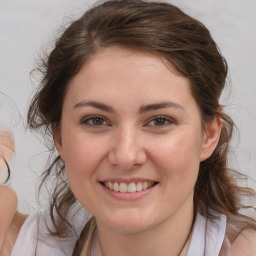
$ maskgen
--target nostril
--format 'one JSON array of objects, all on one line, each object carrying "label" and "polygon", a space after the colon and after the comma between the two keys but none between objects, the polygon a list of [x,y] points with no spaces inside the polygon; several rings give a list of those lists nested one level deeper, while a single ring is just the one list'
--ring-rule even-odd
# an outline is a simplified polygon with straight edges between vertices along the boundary
[{"label": "nostril", "polygon": [[141,149],[137,149],[131,150],[130,151],[118,148],[110,151],[108,155],[108,158],[111,164],[116,165],[121,169],[127,170],[128,169],[132,169],[137,167],[141,165],[146,161],[147,157],[145,151]]}]

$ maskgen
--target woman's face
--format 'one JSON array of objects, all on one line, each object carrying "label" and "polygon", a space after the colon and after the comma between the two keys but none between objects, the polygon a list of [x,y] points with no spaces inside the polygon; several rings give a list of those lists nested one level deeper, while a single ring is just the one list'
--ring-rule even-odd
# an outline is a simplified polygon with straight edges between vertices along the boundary
[{"label": "woman's face", "polygon": [[69,83],[63,106],[60,133],[55,135],[56,146],[65,164],[69,184],[74,194],[81,204],[95,216],[99,224],[129,232],[143,230],[154,227],[160,223],[171,221],[174,215],[186,211],[193,211],[193,192],[198,173],[200,161],[206,159],[213,152],[217,139],[217,134],[215,141],[211,140],[213,136],[210,126],[203,132],[199,109],[195,100],[190,92],[189,81],[175,71],[158,57],[152,54],[133,51],[116,47],[111,47],[102,50],[92,57]]}]

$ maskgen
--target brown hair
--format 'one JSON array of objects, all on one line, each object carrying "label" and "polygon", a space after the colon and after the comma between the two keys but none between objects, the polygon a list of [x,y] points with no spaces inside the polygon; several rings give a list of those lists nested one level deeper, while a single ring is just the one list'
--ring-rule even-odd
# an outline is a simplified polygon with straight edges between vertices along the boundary
[{"label": "brown hair", "polygon": [[[241,196],[254,196],[255,192],[251,189],[238,186],[235,181],[238,173],[228,168],[228,155],[234,124],[231,118],[225,114],[219,100],[222,91],[226,83],[227,65],[209,31],[202,23],[186,14],[176,7],[168,3],[152,2],[136,0],[111,0],[98,5],[86,12],[83,16],[72,23],[57,40],[54,48],[42,66],[43,77],[38,91],[33,99],[28,112],[28,122],[31,129],[42,129],[42,133],[49,135],[53,151],[52,129],[58,129],[60,124],[62,107],[67,85],[71,78],[77,74],[83,64],[101,48],[112,46],[119,46],[140,51],[144,51],[159,55],[172,64],[179,73],[190,80],[191,90],[200,108],[203,123],[210,122],[216,115],[220,115],[223,125],[219,142],[216,149],[210,158],[201,163],[198,177],[195,187],[194,201],[196,210],[205,216],[210,217],[209,207],[226,215],[230,229],[230,235],[236,233],[245,228],[250,228],[256,230],[256,224],[254,220],[239,213],[240,209],[245,207],[241,201]],[[43,183],[54,174],[56,178],[56,185],[53,191],[50,212],[55,229],[55,234],[60,235],[65,231],[68,224],[67,218],[70,210],[76,201],[63,172],[65,166],[58,155],[43,174]]]}]

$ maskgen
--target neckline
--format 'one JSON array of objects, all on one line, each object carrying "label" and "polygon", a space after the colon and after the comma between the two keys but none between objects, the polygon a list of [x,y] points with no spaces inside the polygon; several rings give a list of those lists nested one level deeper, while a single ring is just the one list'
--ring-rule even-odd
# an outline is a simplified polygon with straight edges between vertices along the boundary
[{"label": "neckline", "polygon": [[[222,246],[226,229],[226,216],[210,209],[211,214],[215,216],[215,218],[209,218],[202,216],[199,212],[196,214],[196,218],[193,226],[192,231],[188,240],[180,254],[180,256],[186,255],[188,256],[197,254],[198,255],[205,255],[205,251],[211,253],[214,251],[214,256],[217,256]],[[85,256],[97,256],[95,255],[91,254],[91,248],[93,236],[96,229],[96,221],[93,217],[86,225],[83,231],[86,234],[83,245],[84,244],[81,255]],[[99,254],[96,255],[100,256]]]},{"label": "neckline", "polygon": [[[85,256],[103,256],[100,243],[99,236],[97,231],[97,227],[95,224],[95,228],[92,232],[90,242],[90,248],[87,248],[87,250],[89,251],[89,255],[85,254]],[[193,230],[193,225],[189,234],[189,235],[178,256],[186,256],[186,255],[188,251],[192,236]]]}]

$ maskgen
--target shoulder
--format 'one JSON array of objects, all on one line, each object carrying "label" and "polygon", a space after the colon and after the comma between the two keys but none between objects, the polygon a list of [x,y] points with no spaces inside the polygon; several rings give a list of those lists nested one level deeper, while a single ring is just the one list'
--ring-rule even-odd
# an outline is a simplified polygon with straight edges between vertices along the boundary
[{"label": "shoulder", "polygon": [[250,230],[246,229],[248,230],[243,230],[229,246],[225,255],[230,256],[241,256],[245,255],[252,256],[256,255],[256,231]]},{"label": "shoulder", "polygon": [[228,255],[236,256],[243,255],[256,255],[256,231],[246,230],[245,230],[241,232],[233,242],[229,250],[229,254]]},{"label": "shoulder", "polygon": [[6,185],[0,184],[0,253],[2,250],[2,254],[5,255],[5,250],[9,251],[11,247],[10,239],[8,238],[13,237],[17,237],[17,234],[13,230],[15,218],[17,214],[16,210],[17,208],[17,204],[18,202],[16,194],[12,189],[12,188]]},{"label": "shoulder", "polygon": [[21,223],[17,223],[16,227],[19,224],[21,224],[19,228],[19,232],[16,234],[18,235],[14,246],[11,255],[17,256],[15,255],[26,255],[31,256],[29,255],[34,255],[36,244],[37,237],[38,233],[38,214],[34,214],[29,216],[25,216],[26,218],[24,219],[22,225]]},{"label": "shoulder", "polygon": [[72,255],[76,242],[78,236],[75,229],[73,228],[70,229],[67,236],[63,237],[55,235],[52,231],[54,231],[54,227],[49,216],[48,211],[44,211],[38,212],[28,217],[22,227],[20,231],[19,235],[12,252],[11,256],[35,256],[35,254],[42,255],[55,255],[61,256]]},{"label": "shoulder", "polygon": [[2,252],[2,255],[11,255],[12,250],[14,246],[18,236],[21,228],[27,217],[27,215],[22,214],[18,212],[17,211],[14,215],[14,216],[8,230],[6,234]]}]

